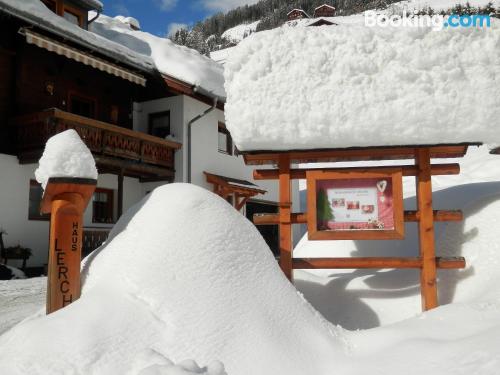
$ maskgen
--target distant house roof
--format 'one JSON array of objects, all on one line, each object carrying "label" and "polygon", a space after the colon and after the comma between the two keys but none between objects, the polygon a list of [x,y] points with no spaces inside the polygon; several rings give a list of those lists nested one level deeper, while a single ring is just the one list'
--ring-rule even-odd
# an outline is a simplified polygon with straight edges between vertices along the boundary
[{"label": "distant house roof", "polygon": [[315,10],[322,9],[320,8],[326,7],[330,8],[334,10],[336,9],[335,7],[327,4],[323,4],[315,8]]},{"label": "distant house roof", "polygon": [[289,12],[287,14],[288,17],[291,13],[298,11],[296,12],[300,12],[303,13],[307,18],[311,18],[310,17],[305,11],[301,9],[296,8],[294,9],[293,9]]},{"label": "distant house roof", "polygon": [[[0,0],[0,11],[22,20],[44,31],[76,44],[95,53],[105,56],[113,61],[117,61],[128,66],[143,72],[152,73],[155,71],[155,65],[152,59],[136,52],[122,45],[83,29],[78,26],[71,23],[50,11],[40,0]],[[85,0],[98,5],[100,2],[93,0]]]},{"label": "distant house roof", "polygon": [[334,22],[324,18],[319,18],[317,19],[313,19],[312,22],[307,25],[309,27],[314,26],[333,25],[338,25],[338,24]]}]

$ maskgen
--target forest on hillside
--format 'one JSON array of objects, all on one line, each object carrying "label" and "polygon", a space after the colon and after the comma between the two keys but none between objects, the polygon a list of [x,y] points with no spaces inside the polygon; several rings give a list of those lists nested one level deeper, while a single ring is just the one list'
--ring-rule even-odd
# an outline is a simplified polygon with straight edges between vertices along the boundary
[{"label": "forest on hillside", "polygon": [[288,12],[296,7],[304,10],[309,14],[313,14],[316,7],[325,3],[336,7],[338,15],[348,15],[375,8],[385,8],[390,4],[399,0],[287,0],[260,0],[257,4],[241,6],[225,13],[220,12],[204,20],[199,22],[190,30],[182,29],[177,31],[171,38],[175,43],[193,48],[204,54],[209,54],[209,52],[230,46],[231,42],[222,38],[222,34],[227,30],[235,26],[260,20],[257,31],[272,29],[282,25],[286,21]]},{"label": "forest on hillside", "polygon": [[[223,49],[233,45],[231,41],[222,37],[223,32],[238,25],[259,21],[256,32],[272,29],[280,26],[287,21],[287,13],[294,8],[300,8],[312,16],[315,8],[325,3],[335,7],[338,16],[346,16],[372,9],[384,9],[401,0],[269,0],[260,0],[257,4],[241,6],[225,13],[220,12],[196,24],[191,30],[181,29],[169,37],[176,43],[195,49],[201,53],[207,55],[213,51]],[[499,9],[495,10],[491,3],[479,8],[473,7],[467,2],[463,5],[458,4],[444,13],[449,14],[453,13],[460,14],[481,14],[500,13]],[[422,9],[420,14],[434,14],[433,8]]]}]

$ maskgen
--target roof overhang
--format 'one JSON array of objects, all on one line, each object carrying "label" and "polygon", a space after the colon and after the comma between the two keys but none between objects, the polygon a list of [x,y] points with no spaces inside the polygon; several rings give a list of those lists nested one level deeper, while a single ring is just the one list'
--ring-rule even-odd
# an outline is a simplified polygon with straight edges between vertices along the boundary
[{"label": "roof overhang", "polygon": [[232,194],[234,194],[238,200],[238,198],[243,198],[241,202],[236,202],[236,207],[238,210],[242,208],[245,202],[250,198],[260,194],[265,194],[267,191],[260,189],[257,185],[245,180],[237,179],[204,172],[207,182],[214,185],[214,192],[224,198]]},{"label": "roof overhang", "polygon": [[142,86],[146,86],[146,78],[141,75],[99,58],[88,54],[64,43],[55,40],[37,33],[28,28],[21,28],[20,33],[25,36],[27,43],[57,54],[91,67]]},{"label": "roof overhang", "polygon": [[209,105],[213,105],[214,99],[217,99],[217,108],[224,111],[224,107],[226,98],[216,96],[216,95],[208,91],[201,88],[201,87],[192,85],[180,80],[170,76],[164,74],[163,78],[168,87],[175,93],[177,94],[189,96],[193,98]]},{"label": "roof overhang", "polygon": [[238,151],[242,154],[247,165],[273,165],[278,163],[282,155],[286,155],[292,164],[327,162],[348,162],[378,160],[399,160],[412,159],[415,154],[415,150],[421,148],[429,148],[432,159],[453,158],[460,158],[465,156],[470,146],[479,146],[483,144],[479,142],[473,142],[469,143],[432,145],[383,146],[381,147],[358,147],[330,149],[292,150],[288,150],[278,151],[274,150],[266,151]]}]

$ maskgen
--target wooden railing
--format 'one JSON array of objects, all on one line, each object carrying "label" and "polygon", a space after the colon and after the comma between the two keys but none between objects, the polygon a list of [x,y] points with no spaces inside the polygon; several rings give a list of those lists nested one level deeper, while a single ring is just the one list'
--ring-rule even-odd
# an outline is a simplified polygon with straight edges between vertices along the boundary
[{"label": "wooden railing", "polygon": [[92,119],[65,112],[58,109],[50,109],[42,112],[17,117],[11,122],[16,126],[17,136],[17,146],[18,154],[27,162],[33,162],[39,157],[47,140],[54,135],[68,129],[76,130],[84,142],[94,154],[120,158],[144,163],[174,170],[174,152],[181,147],[180,143],[169,141],[140,132],[135,131]]},{"label": "wooden railing", "polygon": [[82,257],[86,256],[102,245],[107,239],[109,235],[110,231],[109,229],[101,228],[84,228],[83,234],[82,253]]}]

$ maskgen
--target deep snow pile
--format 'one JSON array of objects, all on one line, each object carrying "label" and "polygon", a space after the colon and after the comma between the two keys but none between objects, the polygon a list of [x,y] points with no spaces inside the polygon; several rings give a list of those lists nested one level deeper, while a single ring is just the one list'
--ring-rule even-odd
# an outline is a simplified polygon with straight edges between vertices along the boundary
[{"label": "deep snow pile", "polygon": [[210,364],[208,374],[222,374],[222,365],[212,360],[222,360],[228,374],[331,374],[335,368],[336,360],[344,350],[341,332],[328,323],[301,297],[282,274],[265,242],[251,223],[221,198],[201,188],[186,184],[171,184],[156,189],[119,220],[105,246],[86,260],[83,269],[83,292],[80,300],[55,314],[26,321],[0,337],[0,374],[136,374],[156,362],[180,361],[192,357],[201,364]]},{"label": "deep snow pile", "polygon": [[500,22],[493,21],[490,29],[463,28],[434,31],[429,28],[372,28],[356,25],[309,28],[282,28],[255,34],[241,42],[231,53],[225,67],[227,102],[225,107],[227,125],[239,150],[275,150],[369,146],[477,142],[500,143],[500,134],[496,125],[500,116],[500,96],[497,89],[500,76]]},{"label": "deep snow pile", "polygon": [[157,69],[162,73],[192,85],[197,86],[221,98],[225,98],[223,68],[214,61],[192,49],[174,44],[171,40],[165,37],[161,37],[142,31],[132,29],[124,17],[119,16],[112,18],[101,14],[98,19],[90,25],[90,30],[94,33],[129,48],[138,53],[154,60]]},{"label": "deep snow pile", "polygon": [[65,177],[97,179],[98,174],[95,162],[91,152],[83,142],[77,132],[73,129],[69,129],[50,138],[47,142],[42,156],[39,162],[39,166],[35,173],[37,181],[45,188],[50,177]]}]

